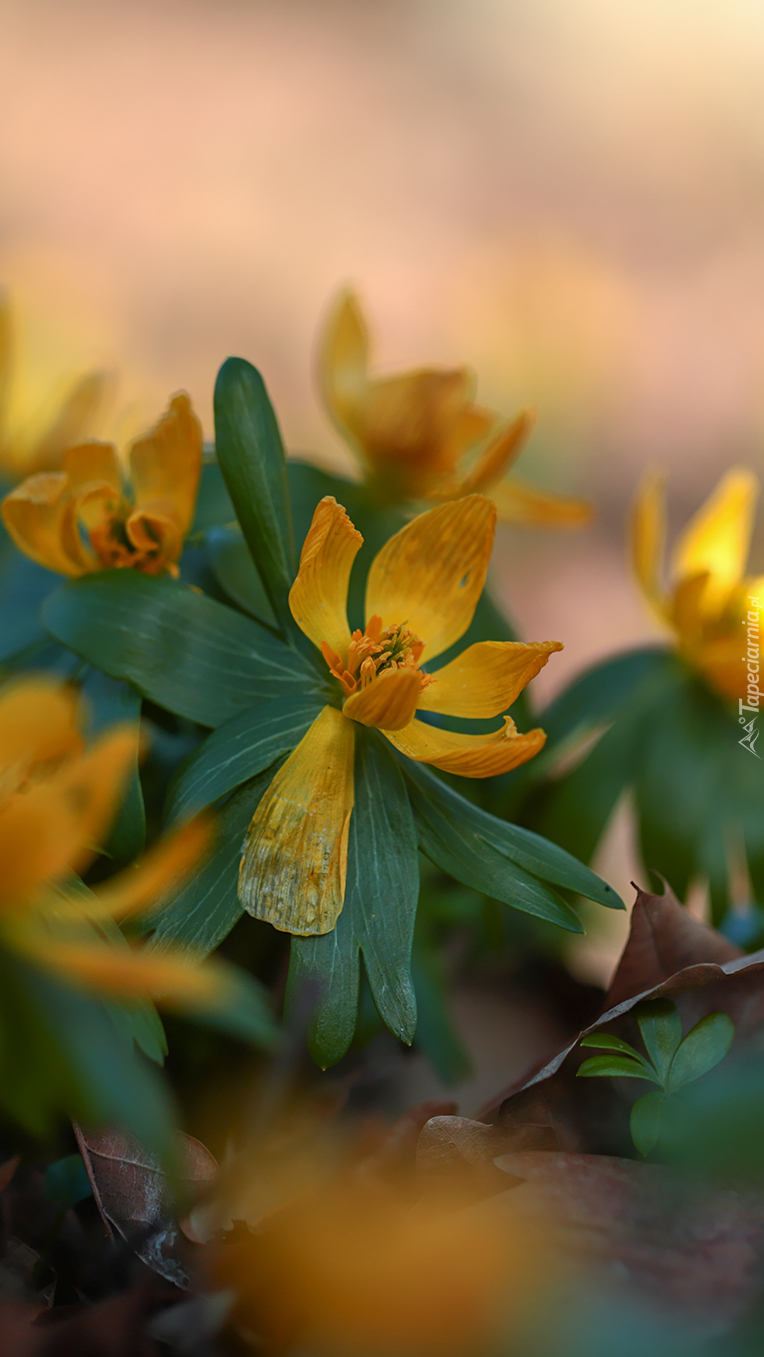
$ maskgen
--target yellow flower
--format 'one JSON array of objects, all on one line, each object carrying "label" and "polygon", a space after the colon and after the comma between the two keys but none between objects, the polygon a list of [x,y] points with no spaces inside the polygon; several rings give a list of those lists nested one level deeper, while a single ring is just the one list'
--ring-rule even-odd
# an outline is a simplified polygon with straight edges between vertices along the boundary
[{"label": "yellow flower", "polygon": [[463,776],[487,778],[518,766],[538,752],[547,738],[540,728],[521,735],[507,715],[498,731],[480,735],[456,733],[416,719],[417,710],[456,717],[491,718],[503,714],[561,643],[479,642],[431,675],[420,668],[453,645],[466,631],[481,593],[492,548],[496,517],[495,505],[480,495],[435,507],[414,519],[384,545],[372,564],[367,581],[365,631],[350,633],[345,606],[351,567],[363,540],[343,508],[330,496],[320,501],[302,550],[299,572],[289,595],[290,610],[302,631],[321,651],[337,686],[337,706],[326,706],[274,778],[251,821],[240,870],[240,896],[248,911],[286,931],[307,936],[332,930],[344,903],[349,824],[354,802],[353,769],[356,725],[375,727],[405,756]]},{"label": "yellow flower", "polygon": [[757,615],[764,579],[745,577],[759,482],[752,472],[739,467],[727,473],[678,539],[672,558],[672,587],[668,591],[663,584],[663,561],[665,545],[665,486],[663,478],[653,473],[646,478],[635,505],[632,526],[633,560],[636,574],[645,596],[658,618],[675,632],[679,652],[724,698],[745,698],[747,681],[746,656],[748,614],[752,609]]},{"label": "yellow flower", "polygon": [[186,877],[207,850],[211,831],[210,821],[196,819],[152,849],[137,867],[124,870],[93,893],[75,892],[66,882],[72,872],[80,872],[91,863],[116,811],[137,752],[138,729],[123,725],[111,729],[85,750],[80,729],[77,692],[45,675],[14,680],[0,691],[0,943],[68,981],[103,995],[130,998],[160,995],[164,1001],[181,1006],[207,1005],[221,995],[222,968],[195,965],[170,953],[146,953],[130,948],[113,921],[154,906]]},{"label": "yellow flower", "polygon": [[111,384],[108,374],[97,371],[90,372],[77,381],[55,411],[49,414],[47,422],[40,429],[37,408],[46,408],[51,403],[40,394],[35,397],[35,409],[24,410],[21,420],[11,418],[14,384],[13,377],[14,353],[11,307],[7,297],[0,294],[0,475],[9,480],[17,480],[22,476],[58,468],[68,447],[92,435],[105,406]]},{"label": "yellow flower", "polygon": [[2,513],[7,530],[18,547],[40,565],[72,577],[117,566],[131,568],[153,575],[178,574],[178,561],[194,515],[202,457],[202,431],[186,394],[174,396],[167,412],[147,434],[132,445],[129,456],[131,487],[126,491],[116,450],[111,444],[90,441],[66,449],[62,470],[30,476],[3,500]]},{"label": "yellow flower", "polygon": [[359,303],[352,293],[344,293],[332,314],[322,343],[319,362],[320,387],[330,416],[361,462],[377,495],[391,502],[456,499],[477,491],[492,498],[503,521],[532,526],[579,526],[591,519],[591,507],[585,502],[548,493],[505,475],[532,430],[535,415],[526,409],[508,423],[473,403],[474,378],[467,369],[419,369],[384,379],[371,379],[368,374],[369,336]]}]

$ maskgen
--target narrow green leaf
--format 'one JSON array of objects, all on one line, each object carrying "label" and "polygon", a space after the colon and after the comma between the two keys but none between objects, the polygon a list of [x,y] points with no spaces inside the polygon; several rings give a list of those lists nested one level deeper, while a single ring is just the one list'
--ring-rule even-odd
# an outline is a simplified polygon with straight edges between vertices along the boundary
[{"label": "narrow green leaf", "polygon": [[171,791],[169,813],[172,820],[180,820],[207,806],[268,767],[278,758],[294,749],[321,711],[323,704],[318,697],[288,697],[255,706],[221,725],[195,749],[183,766]]},{"label": "narrow green leaf", "polygon": [[61,586],[49,597],[44,609],[44,624],[56,638],[112,677],[126,680],[158,705],[203,725],[215,727],[261,700],[315,691],[319,682],[316,672],[300,654],[244,615],[173,580],[152,578],[130,570],[117,570],[84,577]]},{"label": "narrow green leaf", "polygon": [[580,1045],[583,1047],[615,1051],[624,1054],[645,1064],[643,1057],[630,1044],[607,1033],[592,1033],[581,1039]]},{"label": "narrow green leaf", "polygon": [[[475,832],[475,823],[482,827],[493,818],[466,802],[449,788],[427,773],[423,779],[419,766],[414,771],[401,759],[407,782],[421,849],[437,866],[468,886],[517,909],[547,920],[573,932],[584,932],[575,913],[558,895],[495,849],[481,834]],[[441,788],[447,794],[441,798]]]},{"label": "narrow green leaf", "polygon": [[243,912],[238,896],[238,875],[244,836],[259,801],[274,773],[269,770],[240,787],[218,813],[216,819],[216,840],[210,857],[192,879],[166,907],[153,915],[148,922],[155,928],[148,947],[160,948],[172,945],[190,951],[196,956],[203,956],[213,951],[231,930]]},{"label": "narrow green leaf", "polygon": [[660,1137],[661,1123],[666,1101],[664,1093],[658,1089],[643,1096],[633,1105],[630,1116],[630,1130],[635,1147],[642,1157],[646,1158],[656,1147]]},{"label": "narrow green leaf", "polygon": [[261,375],[251,364],[234,356],[224,363],[217,377],[214,400],[217,457],[244,536],[279,624],[287,630],[293,626],[288,604],[288,594],[295,572],[295,564],[291,509],[284,451],[278,424]]},{"label": "narrow green leaf", "polygon": [[706,1016],[693,1027],[676,1052],[669,1072],[668,1091],[674,1092],[712,1070],[726,1055],[734,1039],[735,1029],[732,1020],[726,1013],[718,1012]]},{"label": "narrow green leaf", "polygon": [[603,1055],[590,1058],[583,1062],[577,1071],[577,1077],[627,1077],[644,1079],[650,1082],[656,1082],[653,1076],[647,1073],[644,1062],[638,1062],[625,1056],[621,1057],[614,1055]]},{"label": "narrow green leaf", "polygon": [[217,582],[232,601],[263,625],[274,628],[278,625],[263,584],[238,525],[239,524],[211,527],[204,536],[210,566]]},{"label": "narrow green leaf", "polygon": [[[90,715],[90,736],[94,737],[115,724],[125,722],[137,725],[140,721],[142,702],[140,694],[129,684],[112,678],[97,669],[91,668],[86,675],[82,688]],[[136,759],[116,818],[105,846],[106,853],[118,864],[128,864],[141,854],[145,843],[146,821],[144,803],[139,774],[136,750]]]},{"label": "narrow green leaf", "polygon": [[356,1027],[360,975],[359,950],[363,955],[366,972],[379,1015],[396,1038],[411,1043],[416,1027],[416,1002],[411,975],[411,952],[419,884],[416,834],[405,785],[396,761],[373,733],[359,728],[356,741],[355,771],[355,804],[350,823],[346,896],[335,930],[318,938],[292,938],[287,1004],[294,1004],[298,990],[313,978],[318,985],[317,1004],[308,1037],[312,1056],[323,1069],[339,1060],[350,1044]]},{"label": "narrow green leaf", "polygon": [[[538,834],[501,820],[471,803],[421,765],[400,759],[409,785],[417,789],[412,795],[412,805],[431,808],[428,813],[440,823],[446,839],[453,838],[455,833],[470,845],[470,851],[492,863],[497,876],[506,869],[507,858],[524,874],[561,886],[612,908],[624,908],[623,903],[615,891],[574,857]],[[577,918],[565,905],[567,923],[551,914],[540,914],[575,931],[582,931]],[[482,886],[476,887],[501,899],[505,896]],[[547,890],[546,894],[554,903],[560,898]],[[514,899],[506,902],[514,905]]]},{"label": "narrow green leaf", "polygon": [[635,1011],[641,1035],[648,1053],[662,1082],[666,1083],[674,1056],[682,1040],[682,1023],[676,1006],[668,1000],[659,999],[641,1003]]}]

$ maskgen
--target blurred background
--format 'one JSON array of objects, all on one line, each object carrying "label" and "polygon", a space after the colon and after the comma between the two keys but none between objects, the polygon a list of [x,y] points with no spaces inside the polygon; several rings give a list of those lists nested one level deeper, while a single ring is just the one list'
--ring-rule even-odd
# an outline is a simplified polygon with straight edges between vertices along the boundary
[{"label": "blurred background", "polygon": [[[423,363],[473,365],[480,402],[506,413],[533,402],[541,416],[519,471],[539,484],[592,497],[599,509],[598,524],[581,534],[500,531],[493,569],[496,592],[527,639],[559,638],[566,647],[533,686],[543,699],[592,658],[657,635],[631,583],[624,552],[624,515],[645,466],[669,468],[673,523],[689,515],[730,462],[761,466],[764,424],[764,127],[760,114],[764,8],[752,0],[330,0],[0,0],[0,278],[13,292],[28,380],[61,381],[93,362],[118,371],[124,425],[154,418],[177,387],[189,390],[210,434],[214,373],[226,354],[241,353],[263,369],[291,449],[345,469],[350,465],[317,400],[313,377],[316,329],[338,287],[351,282],[367,305],[382,371]],[[599,866],[621,891],[634,873],[623,816]],[[615,943],[598,959],[596,939],[581,962],[582,975],[605,974]],[[754,563],[764,569],[761,536]]]}]

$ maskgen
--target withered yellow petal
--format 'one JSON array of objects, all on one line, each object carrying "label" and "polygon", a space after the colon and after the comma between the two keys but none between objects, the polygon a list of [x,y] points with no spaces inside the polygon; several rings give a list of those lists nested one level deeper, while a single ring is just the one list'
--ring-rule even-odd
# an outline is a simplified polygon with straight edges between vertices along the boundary
[{"label": "withered yellow petal", "polygon": [[247,833],[239,876],[239,896],[247,912],[274,925],[277,929],[300,935],[324,934],[333,928],[343,906],[346,882],[348,831],[354,799],[353,769],[354,749],[354,724],[337,710],[326,706],[279,771],[258,806]]},{"label": "withered yellow petal", "polygon": [[4,798],[16,790],[36,765],[49,763],[79,752],[83,746],[79,723],[79,707],[77,692],[49,675],[36,674],[11,681],[0,690],[0,797]]},{"label": "withered yellow petal", "polygon": [[659,616],[665,620],[667,605],[662,579],[662,575],[666,530],[665,492],[665,476],[651,471],[643,480],[632,510],[630,529],[632,559],[637,578],[646,599]]},{"label": "withered yellow petal", "polygon": [[122,479],[120,465],[116,450],[111,443],[92,441],[67,448],[63,460],[63,468],[68,478],[69,489],[76,493],[87,485],[102,483],[110,488],[118,497],[122,490]]},{"label": "withered yellow petal", "polygon": [[352,564],[363,540],[342,506],[332,497],[327,496],[320,501],[314,513],[311,526],[303,545],[298,573],[289,595],[289,604],[293,616],[303,632],[319,649],[323,641],[344,658],[350,641],[350,632],[347,620],[347,594]]},{"label": "withered yellow petal", "polygon": [[71,390],[47,430],[38,441],[29,462],[30,470],[54,470],[61,466],[66,450],[90,436],[95,430],[111,398],[114,384],[111,375],[102,371],[94,371],[79,380]]},{"label": "withered yellow petal", "polygon": [[366,686],[346,699],[342,710],[345,716],[364,725],[385,730],[397,731],[408,725],[413,718],[422,692],[422,677],[418,670],[406,667],[382,672]]},{"label": "withered yellow petal", "polygon": [[146,436],[133,443],[130,452],[130,469],[136,509],[149,508],[169,510],[179,523],[181,538],[188,532],[194,516],[202,459],[202,429],[192,409],[189,397],[184,393],[178,393],[171,401],[168,410]]},{"label": "withered yellow petal", "polygon": [[470,623],[484,584],[493,544],[496,516],[495,506],[483,496],[472,495],[462,499],[438,506],[416,517],[385,544],[372,563],[366,588],[366,618],[379,614],[385,626],[406,624],[424,643],[424,657],[428,661],[445,650],[462,636]]},{"label": "withered yellow petal", "polygon": [[174,895],[207,852],[214,836],[214,823],[209,816],[198,816],[187,824],[169,834],[148,851],[138,864],[122,871],[94,891],[99,909],[113,918],[119,919],[161,906],[170,895]]},{"label": "withered yellow petal", "polygon": [[352,291],[346,291],[341,294],[330,316],[319,352],[319,383],[328,411],[343,432],[357,433],[358,413],[366,391],[369,342],[368,332],[358,299]]},{"label": "withered yellow petal", "polygon": [[572,528],[587,525],[594,516],[593,507],[588,501],[543,491],[513,477],[498,481],[484,491],[497,506],[498,515],[501,521],[522,526],[546,528]]},{"label": "withered yellow petal", "polygon": [[462,494],[477,492],[488,493],[490,488],[502,477],[519,454],[535,424],[536,415],[534,410],[524,410],[510,423],[504,426],[492,440],[486,450],[470,469],[463,479],[462,486]]},{"label": "withered yellow petal", "polygon": [[505,717],[503,727],[497,732],[487,735],[470,735],[446,731],[415,720],[400,732],[384,732],[387,738],[402,753],[413,760],[434,765],[444,771],[469,777],[482,778],[501,774],[522,764],[539,752],[546,740],[546,733],[538,728],[524,734],[518,733],[511,718]]},{"label": "withered yellow petal", "polygon": [[702,605],[707,614],[712,613],[725,603],[731,591],[743,576],[749,551],[758,489],[757,477],[746,468],[736,468],[727,473],[695,516],[679,539],[673,555],[672,568],[677,580],[706,572],[709,576]]},{"label": "withered yellow petal", "polygon": [[469,647],[450,663],[435,672],[434,681],[425,687],[417,704],[419,709],[468,718],[490,718],[505,712],[521,692],[546,664],[550,654],[563,648],[561,642],[534,643],[508,642],[479,642]]},{"label": "withered yellow petal", "polygon": [[62,472],[48,472],[29,477],[7,495],[2,504],[2,516],[9,534],[19,549],[37,563],[51,570],[70,576],[77,576],[97,568],[95,557],[89,552],[80,536],[77,524],[76,506],[70,495],[67,476]]}]

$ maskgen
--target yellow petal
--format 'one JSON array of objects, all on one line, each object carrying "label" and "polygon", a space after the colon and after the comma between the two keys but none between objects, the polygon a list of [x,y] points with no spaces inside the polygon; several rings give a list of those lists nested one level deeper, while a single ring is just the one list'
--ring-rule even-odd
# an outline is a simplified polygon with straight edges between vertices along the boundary
[{"label": "yellow petal", "polygon": [[724,605],[731,591],[743,576],[748,555],[758,492],[758,481],[753,473],[742,467],[727,473],[687,527],[677,543],[672,564],[674,574],[679,579],[708,572],[709,576],[703,600],[704,610],[708,615]]},{"label": "yellow petal", "polygon": [[467,369],[442,370],[434,369],[417,369],[394,377],[370,383],[363,406],[363,423],[358,432],[369,461],[383,474],[387,471],[401,479],[401,487],[412,495],[419,493],[423,483],[421,478],[450,474],[454,469],[456,458],[463,450],[464,429],[461,422],[472,395],[473,377]]},{"label": "yellow petal", "polygon": [[72,389],[49,428],[38,441],[29,460],[30,470],[54,470],[61,466],[65,450],[87,438],[94,432],[113,391],[113,380],[108,373],[96,371],[85,376]]},{"label": "yellow petal", "polygon": [[516,642],[480,642],[469,647],[450,663],[435,672],[434,681],[425,687],[417,704],[419,709],[450,715],[474,718],[490,718],[505,712],[521,692],[546,664],[550,654],[563,648],[561,642],[526,643]]},{"label": "yellow petal", "polygon": [[59,881],[69,870],[81,870],[91,861],[104,837],[122,795],[125,780],[136,759],[138,734],[136,727],[120,726],[112,729],[93,744],[82,757],[71,759],[56,774],[9,799],[0,808],[0,860],[3,868],[0,880],[0,901],[9,906],[23,904],[43,883]]},{"label": "yellow petal", "polygon": [[208,851],[214,832],[214,823],[208,816],[199,816],[178,830],[168,835],[149,850],[136,866],[124,870],[95,890],[98,906],[113,918],[119,919],[161,906],[170,895],[175,895],[185,880]]},{"label": "yellow petal", "polygon": [[289,602],[293,617],[302,630],[317,647],[324,641],[344,658],[350,641],[350,632],[347,620],[347,594],[352,564],[364,540],[352,523],[343,507],[331,496],[322,498],[315,511],[311,526],[303,545],[298,573],[289,595]]},{"label": "yellow petal", "polygon": [[39,473],[26,479],[5,498],[2,504],[2,516],[9,534],[19,549],[40,565],[69,576],[77,576],[97,568],[97,561],[83,543],[78,529],[76,506],[70,495],[67,476],[62,472]]},{"label": "yellow petal", "polygon": [[367,685],[346,699],[342,710],[345,716],[364,725],[385,730],[397,731],[408,725],[413,718],[422,692],[422,677],[420,671],[407,667],[382,672]]},{"label": "yellow petal", "polygon": [[495,506],[483,496],[473,495],[430,510],[414,519],[388,541],[375,558],[369,573],[366,592],[366,618],[379,614],[384,626],[406,624],[425,644],[424,656],[429,660],[445,650],[462,636],[469,625],[482,590],[492,549],[496,516]]},{"label": "yellow petal", "polygon": [[201,467],[202,449],[201,427],[192,409],[189,397],[183,392],[171,399],[168,411],[147,435],[133,444],[130,453],[130,468],[136,508],[152,507],[157,510],[161,507],[179,522],[181,538],[189,531],[194,515]]},{"label": "yellow petal", "polygon": [[36,929],[16,930],[11,935],[14,946],[39,964],[70,981],[98,994],[125,999],[152,997],[171,1007],[205,1007],[221,998],[226,986],[226,967],[212,962],[197,964],[174,955],[91,943],[67,942]]},{"label": "yellow petal", "polygon": [[462,493],[482,492],[486,493],[504,475],[523,447],[536,421],[535,410],[524,410],[509,424],[502,428],[464,478],[462,484]]},{"label": "yellow petal", "polygon": [[367,328],[357,298],[350,290],[341,295],[330,317],[320,350],[319,361],[319,383],[328,411],[343,432],[355,433],[358,425],[358,414],[366,391],[369,341]]},{"label": "yellow petal", "polygon": [[498,515],[501,521],[522,526],[545,528],[570,528],[584,526],[592,520],[594,512],[591,504],[587,501],[543,491],[515,478],[498,481],[486,492],[497,506]]},{"label": "yellow petal", "polygon": [[504,727],[492,734],[474,736],[442,730],[414,719],[404,730],[395,733],[385,732],[386,736],[397,749],[412,760],[431,764],[447,772],[469,777],[481,778],[499,775],[522,764],[539,752],[546,740],[546,733],[539,728],[520,735],[510,717],[504,717]]},{"label": "yellow petal", "polygon": [[16,790],[36,765],[52,762],[81,751],[82,739],[79,726],[79,705],[77,692],[52,677],[40,674],[18,679],[7,684],[0,691],[0,796],[4,798]]},{"label": "yellow petal", "polygon": [[354,725],[335,709],[326,706],[274,778],[257,809],[247,833],[239,877],[239,897],[249,913],[274,925],[278,929],[300,935],[324,934],[334,927],[343,905],[346,884],[348,831],[354,798],[353,781]]},{"label": "yellow petal", "polygon": [[72,492],[78,492],[85,486],[93,483],[106,485],[119,497],[122,492],[122,479],[120,465],[116,451],[112,444],[94,441],[67,448],[63,459],[63,468],[68,478],[69,487]]},{"label": "yellow petal", "polygon": [[662,573],[666,531],[665,496],[665,478],[660,474],[651,471],[644,479],[637,496],[631,515],[631,551],[635,573],[646,599],[660,617],[665,620],[667,604],[662,582]]}]

